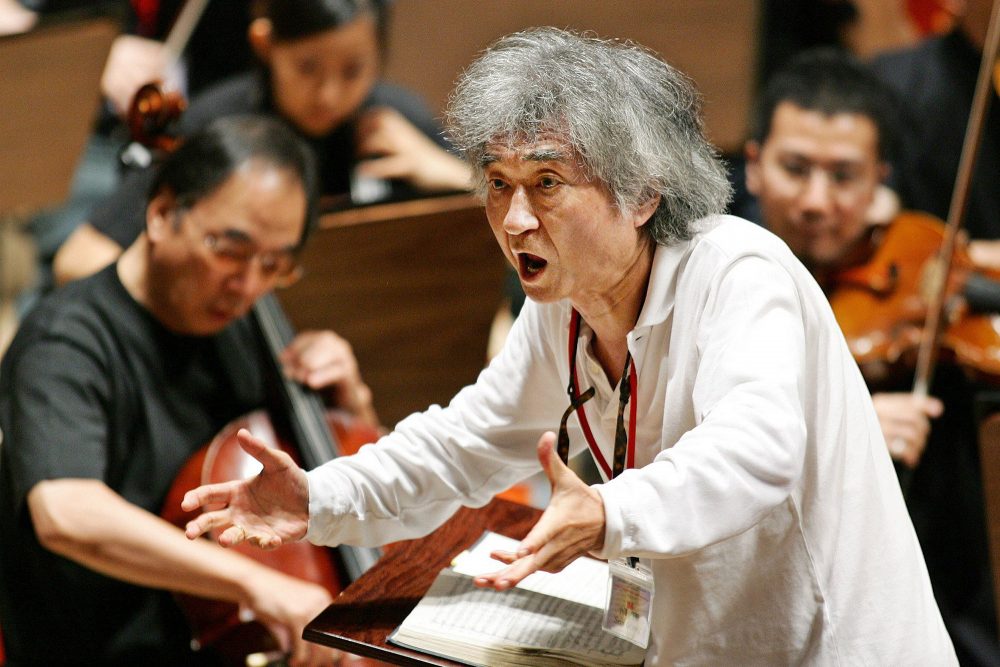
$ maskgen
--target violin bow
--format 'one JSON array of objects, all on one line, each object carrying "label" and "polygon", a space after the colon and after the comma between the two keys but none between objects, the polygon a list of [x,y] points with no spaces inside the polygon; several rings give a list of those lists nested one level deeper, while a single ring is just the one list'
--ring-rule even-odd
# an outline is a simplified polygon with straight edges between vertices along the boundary
[{"label": "violin bow", "polygon": [[922,397],[928,396],[938,352],[946,290],[958,233],[968,206],[969,192],[991,98],[993,92],[991,82],[1000,42],[1000,0],[994,0],[972,105],[963,145],[942,243],[936,262],[936,269],[933,273],[934,286],[921,338],[916,365],[913,393]]},{"label": "violin bow", "polygon": [[164,41],[164,49],[171,64],[179,59],[185,48],[207,5],[209,0],[187,0]]}]

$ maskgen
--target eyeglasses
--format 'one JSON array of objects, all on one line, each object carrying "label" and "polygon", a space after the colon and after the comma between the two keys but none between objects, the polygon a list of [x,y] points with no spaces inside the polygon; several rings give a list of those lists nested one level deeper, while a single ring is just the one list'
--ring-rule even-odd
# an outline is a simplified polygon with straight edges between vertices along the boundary
[{"label": "eyeglasses", "polygon": [[[301,266],[298,262],[297,249],[285,249],[261,251],[253,241],[236,231],[225,231],[221,232],[203,231],[203,243],[217,261],[228,270],[243,271],[256,259],[262,276],[265,280],[273,280],[276,287],[280,288],[292,285],[301,278],[303,271]],[[188,219],[194,221],[189,214]],[[200,227],[199,223],[195,222],[196,226]]]}]

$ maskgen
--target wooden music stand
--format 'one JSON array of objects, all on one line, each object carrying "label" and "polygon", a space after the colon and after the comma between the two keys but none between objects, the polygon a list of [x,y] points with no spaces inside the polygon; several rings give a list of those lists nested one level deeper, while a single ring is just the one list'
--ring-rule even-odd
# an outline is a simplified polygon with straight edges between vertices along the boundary
[{"label": "wooden music stand", "polygon": [[485,363],[490,326],[501,302],[506,263],[491,232],[481,204],[473,196],[463,194],[387,204],[326,214],[303,252],[304,277],[299,283],[277,294],[296,329],[332,329],[351,343],[366,382],[371,387],[381,421],[388,426],[435,403],[446,404],[458,390],[474,381]]},{"label": "wooden music stand", "polygon": [[60,203],[67,197],[76,165],[89,135],[100,100],[100,78],[112,41],[119,31],[114,21],[103,17],[62,22],[37,28],[26,33],[0,38],[0,143],[0,214],[6,215],[30,212]]},{"label": "wooden music stand", "polygon": [[402,622],[425,594],[440,571],[449,565],[454,556],[468,548],[487,530],[522,539],[542,514],[540,510],[499,499],[495,499],[480,509],[462,508],[440,528],[424,538],[397,543],[386,547],[384,556],[368,571],[352,584],[323,612],[305,627],[303,636],[306,640],[398,665],[453,667],[459,663],[390,644],[386,639]]}]

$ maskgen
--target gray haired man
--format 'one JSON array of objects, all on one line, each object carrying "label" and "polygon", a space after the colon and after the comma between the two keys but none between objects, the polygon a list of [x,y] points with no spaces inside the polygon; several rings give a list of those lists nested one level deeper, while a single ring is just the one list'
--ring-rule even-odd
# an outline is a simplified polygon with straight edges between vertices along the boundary
[{"label": "gray haired man", "polygon": [[[248,540],[264,547],[303,537],[315,542],[374,544],[427,534],[462,505],[477,506],[542,466],[554,486],[551,504],[515,553],[502,554],[507,567],[476,582],[503,591],[536,570],[556,571],[583,554],[637,558],[652,571],[655,586],[646,664],[947,664],[955,662],[867,391],[820,288],[782,242],[749,222],[720,215],[729,195],[724,170],[702,134],[696,92],[684,76],[641,47],[540,28],[501,39],[466,71],[453,95],[449,115],[453,139],[480,174],[489,224],[530,299],[497,359],[448,405],[406,418],[378,445],[305,474],[245,434],[243,445],[264,463],[264,473],[254,480],[198,489],[187,494],[185,509],[222,501],[224,509],[203,514],[188,526],[189,538],[218,527],[223,545]],[[588,447],[605,482],[587,487],[559,459]]]}]

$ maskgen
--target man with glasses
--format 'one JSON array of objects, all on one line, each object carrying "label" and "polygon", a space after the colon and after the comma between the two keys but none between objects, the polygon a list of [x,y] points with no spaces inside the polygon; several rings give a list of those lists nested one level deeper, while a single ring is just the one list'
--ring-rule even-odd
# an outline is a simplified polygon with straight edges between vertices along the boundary
[{"label": "man with glasses", "polygon": [[[159,665],[214,664],[211,652],[192,653],[190,633],[171,592],[233,602],[272,630],[302,664],[331,664],[333,652],[301,641],[302,627],[331,601],[330,594],[320,586],[291,577],[206,541],[188,542],[180,530],[157,517],[167,493],[185,462],[233,419],[265,405],[265,352],[253,330],[248,311],[262,295],[297,276],[296,255],[314,221],[315,170],[308,149],[282,125],[272,120],[245,118],[220,121],[187,140],[159,169],[148,198],[145,231],[113,265],[50,296],[28,316],[0,366],[0,428],[3,434],[0,496],[0,620],[10,665],[46,664]],[[347,344],[330,332],[308,332],[297,337],[281,359],[287,375],[317,389],[332,389],[341,406],[374,421],[370,398]]]},{"label": "man with glasses", "polygon": [[[551,503],[515,553],[498,554],[508,565],[476,582],[503,592],[536,570],[557,570],[586,552],[651,569],[653,585],[649,635],[632,637],[648,647],[644,664],[954,664],[954,659],[866,388],[826,301],[812,277],[777,238],[745,220],[719,215],[730,195],[724,168],[702,135],[696,92],[684,76],[642,48],[548,28],[503,37],[466,70],[452,98],[449,116],[453,139],[480,174],[489,223],[529,298],[502,350],[474,385],[461,391],[448,406],[409,417],[377,445],[305,473],[243,431],[240,443],[265,466],[256,479],[199,488],[186,494],[183,508],[209,510],[187,525],[189,538],[218,528],[223,546],[248,541],[264,548],[301,537],[320,544],[373,544],[426,534],[462,505],[482,506],[499,490],[543,467],[554,486]],[[588,448],[605,480],[588,487],[560,459]]]}]

